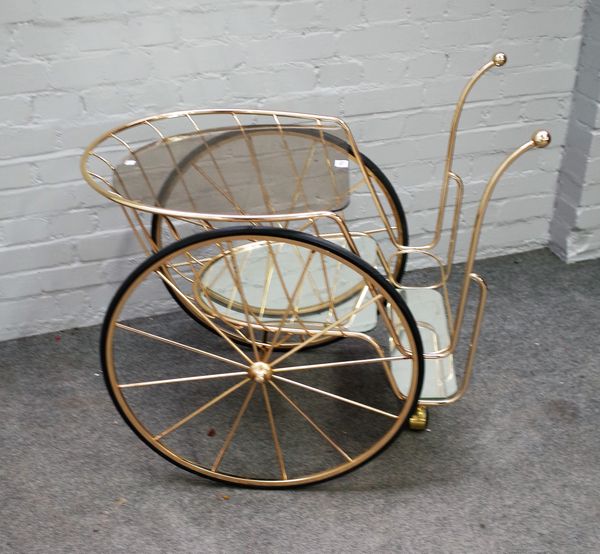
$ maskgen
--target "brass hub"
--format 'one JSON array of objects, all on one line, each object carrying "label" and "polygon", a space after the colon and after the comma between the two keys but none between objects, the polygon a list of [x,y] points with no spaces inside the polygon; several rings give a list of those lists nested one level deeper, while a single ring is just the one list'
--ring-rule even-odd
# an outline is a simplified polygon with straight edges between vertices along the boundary
[{"label": "brass hub", "polygon": [[270,379],[272,374],[272,369],[267,363],[259,361],[260,362],[254,362],[248,369],[248,373],[249,377],[259,383],[262,383]]}]

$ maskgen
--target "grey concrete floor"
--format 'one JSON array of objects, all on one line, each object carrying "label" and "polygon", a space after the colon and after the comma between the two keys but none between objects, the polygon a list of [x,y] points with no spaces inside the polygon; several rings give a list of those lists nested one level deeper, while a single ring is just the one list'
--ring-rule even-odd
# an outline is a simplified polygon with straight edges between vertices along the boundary
[{"label": "grey concrete floor", "polygon": [[435,552],[600,552],[600,367],[600,259],[567,266],[545,250],[482,261],[478,267],[490,284],[490,296],[471,389],[460,403],[432,411],[428,433],[404,433],[383,454],[353,473],[307,488],[279,491],[242,489],[211,482],[174,467],[146,447],[119,418],[99,377],[98,326],[0,343],[1,386],[0,399],[2,462],[0,469],[0,551],[5,552]]}]

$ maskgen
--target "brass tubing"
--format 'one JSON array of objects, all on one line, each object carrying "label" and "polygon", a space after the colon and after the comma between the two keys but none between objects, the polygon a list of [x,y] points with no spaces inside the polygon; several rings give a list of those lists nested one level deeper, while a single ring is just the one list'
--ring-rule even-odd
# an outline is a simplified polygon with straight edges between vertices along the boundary
[{"label": "brass tubing", "polygon": [[418,404],[427,405],[444,405],[453,403],[462,398],[470,383],[473,369],[474,358],[481,328],[481,324],[487,298],[487,293],[488,289],[484,279],[479,274],[471,273],[468,278],[479,286],[479,301],[477,307],[476,314],[472,329],[468,355],[462,380],[459,387],[455,393],[447,398],[434,400],[420,399]]},{"label": "brass tubing", "polygon": [[[464,271],[464,277],[453,327],[451,331],[451,343],[445,348],[437,352],[426,353],[424,357],[433,359],[445,357],[455,351],[458,341],[459,335],[463,320],[469,291],[469,287],[474,265],[482,227],[486,211],[491,197],[500,178],[512,163],[524,153],[534,148],[544,148],[551,142],[549,131],[541,130],[534,133],[531,140],[524,144],[508,156],[500,165],[492,175],[481,197],[471,235],[471,240]],[[407,252],[420,250],[412,246],[402,250]],[[445,282],[442,281],[442,285],[445,292]],[[399,287],[409,289],[412,287]]]},{"label": "brass tubing", "polygon": [[251,380],[246,378],[224,391],[178,421],[160,433],[153,437],[156,441],[160,440],[203,412],[223,399]]},{"label": "brass tubing", "polygon": [[432,247],[436,245],[440,239],[443,222],[444,213],[441,207],[445,206],[447,199],[448,187],[455,149],[458,126],[465,102],[471,90],[476,83],[490,68],[503,66],[507,60],[505,55],[501,53],[496,53],[493,58],[479,69],[471,78],[462,91],[454,111],[450,132],[447,150],[445,166],[443,176],[443,180],[440,197],[439,209],[435,232]]},{"label": "brass tubing", "polygon": [[160,270],[154,271],[158,276],[177,296],[186,307],[195,315],[201,318],[204,323],[218,334],[245,360],[250,364],[253,363],[251,359],[217,326],[213,323],[209,317],[201,310],[182,292],[178,288],[175,284],[171,282],[169,278],[163,275],[163,274]]},{"label": "brass tubing", "polygon": [[266,116],[273,117],[274,114],[281,117],[327,122],[346,130],[347,128],[341,119],[331,116],[320,116],[312,114],[278,111],[234,109],[204,109],[198,110],[184,111],[165,113],[132,121],[125,125],[118,126],[106,132],[91,143],[84,152],[80,160],[80,170],[87,183],[99,193],[112,200],[130,207],[163,215],[170,215],[176,217],[178,213],[185,217],[199,218],[192,212],[180,212],[153,207],[145,206],[137,202],[133,202],[112,191],[104,189],[91,176],[87,168],[88,160],[90,156],[94,155],[93,151],[108,138],[112,137],[118,141],[130,151],[130,146],[115,134],[145,123],[147,125],[152,122],[163,119],[187,118],[193,122],[192,116],[199,115],[247,115]]},{"label": "brass tubing", "polygon": [[472,76],[463,89],[460,95],[455,108],[451,124],[447,149],[445,165],[443,173],[439,204],[435,230],[433,239],[429,244],[419,247],[423,249],[432,249],[437,245],[440,239],[445,210],[444,210],[447,200],[449,181],[451,177],[453,160],[454,156],[458,126],[464,105],[469,94],[476,83],[491,67],[500,67],[506,64],[507,58],[504,53],[498,52],[493,56],[491,60],[484,65],[476,72]]},{"label": "brass tubing", "polygon": [[235,372],[206,375],[178,378],[156,380],[152,381],[138,382],[117,385],[120,389],[131,388],[136,388],[168,384],[173,384],[194,382],[233,377],[237,377],[247,375],[247,371],[242,372]]},{"label": "brass tubing", "polygon": [[270,379],[268,382],[310,425],[320,435],[348,462],[352,462],[352,458],[316,424],[314,420],[309,416],[288,396]]},{"label": "brass tubing", "polygon": [[271,430],[274,446],[276,458],[278,463],[282,480],[287,480],[288,478],[284,460],[283,453],[278,436],[277,430],[267,388],[265,382],[260,382],[263,395],[264,403],[268,418],[269,424]]},{"label": "brass tubing", "polygon": [[385,357],[366,359],[351,360],[335,362],[310,364],[306,365],[292,366],[272,370],[275,373],[279,373],[304,370],[309,369],[318,369],[336,367],[370,364],[379,364],[386,361],[396,361],[409,359],[405,356],[389,356]]},{"label": "brass tubing", "polygon": [[344,315],[332,323],[319,330],[316,334],[312,335],[303,343],[294,347],[278,357],[276,360],[272,361],[270,365],[273,366],[277,365],[300,349],[315,341],[316,339],[325,334],[347,320],[354,315],[355,312],[365,308],[381,299],[383,295],[378,294],[365,303],[358,309],[356,309],[349,313]]},{"label": "brass tubing", "polygon": [[470,279],[474,264],[482,227],[485,215],[488,205],[497,183],[502,175],[513,162],[526,152],[534,148],[542,148],[547,146],[551,141],[550,135],[547,131],[541,130],[536,132],[528,142],[524,144],[507,157],[496,170],[488,182],[480,201],[471,236],[471,240],[464,272],[464,277],[460,299],[455,319],[455,323],[451,342],[450,351],[455,349],[458,339],[459,331],[463,320],[468,293]]},{"label": "brass tubing", "polygon": [[247,365],[243,364],[222,356],[173,340],[126,325],[122,323],[116,322],[114,327],[142,336],[192,352],[201,355],[244,369],[247,369]]},{"label": "brass tubing", "polygon": [[[136,228],[135,224],[132,219],[128,212],[128,210],[125,206],[121,205],[120,207],[125,216],[128,223],[133,231],[136,238],[138,242],[141,246],[146,256],[150,256],[156,250],[149,250],[148,246],[142,237],[139,230]],[[135,210],[131,210],[136,214]]]},{"label": "brass tubing", "polygon": [[453,221],[447,254],[444,280],[448,282],[451,272],[453,259],[455,250],[456,242],[460,220],[460,214],[462,205],[464,190],[464,185],[461,177],[452,172],[448,175],[456,183],[456,196],[453,217]]},{"label": "brass tubing", "polygon": [[254,381],[249,388],[248,392],[233,423],[219,452],[211,468],[211,471],[217,471],[219,466],[223,459],[236,433],[242,418],[245,413],[256,388],[257,383]]},{"label": "brass tubing", "polygon": [[396,419],[399,417],[393,414],[366,404],[355,401],[323,390],[318,388],[307,385],[301,382],[294,381],[280,376],[273,375],[273,379],[285,382],[299,387],[331,398],[336,400],[341,401],[360,408],[385,416],[392,419]]},{"label": "brass tubing", "polygon": [[[385,213],[385,211],[373,186],[373,184],[362,161],[361,155],[353,135],[348,125],[342,120],[336,121],[345,132],[353,154],[357,161],[362,174],[379,216],[392,243],[397,247],[401,246],[396,239],[393,232],[393,229]],[[353,241],[351,250],[355,249]],[[354,252],[358,254],[358,251]]]}]

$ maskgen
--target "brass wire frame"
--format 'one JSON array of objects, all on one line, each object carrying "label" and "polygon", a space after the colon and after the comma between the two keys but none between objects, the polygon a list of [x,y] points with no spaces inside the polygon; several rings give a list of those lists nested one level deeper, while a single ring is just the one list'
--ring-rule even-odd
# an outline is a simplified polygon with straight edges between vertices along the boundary
[{"label": "brass wire frame", "polygon": [[[323,131],[335,128],[343,131],[383,227],[360,232],[373,237],[383,234],[395,249],[393,256],[410,255],[426,255],[440,268],[440,281],[426,288],[439,289],[442,293],[447,313],[450,341],[446,347],[425,353],[425,359],[438,359],[455,353],[463,322],[471,284],[475,284],[479,291],[465,368],[461,384],[455,394],[448,398],[431,400],[423,399],[419,403],[426,405],[437,405],[455,402],[463,395],[469,383],[487,295],[485,280],[473,271],[483,221],[492,194],[501,176],[514,161],[530,149],[548,146],[551,137],[547,131],[537,131],[531,139],[513,152],[503,161],[490,178],[482,194],[473,227],[458,301],[454,314],[451,305],[447,285],[451,272],[462,205],[464,186],[462,178],[452,170],[459,121],[467,97],[478,80],[491,68],[504,66],[507,57],[502,53],[497,53],[470,78],[460,95],[454,111],[449,136],[433,238],[429,244],[409,247],[397,241],[397,227],[391,223],[363,163],[355,140],[347,124],[337,117],[282,111],[223,109],[173,112],[140,119],[108,131],[88,146],[81,159],[81,171],[87,183],[99,193],[122,206],[128,220],[145,252],[149,254],[159,249],[139,214],[148,213],[163,216],[174,230],[171,220],[195,223],[208,230],[215,224],[233,223],[287,227],[291,222],[305,222],[304,229],[313,228],[319,234],[318,223],[322,221],[333,223],[351,251],[360,256],[355,239],[360,234],[351,230],[343,216],[333,211],[321,210],[293,213],[250,214],[205,213],[195,209],[191,211],[169,209],[156,205],[143,204],[120,194],[109,181],[88,168],[90,159],[95,158],[103,162],[115,173],[115,168],[102,154],[102,145],[110,138],[118,141],[135,159],[136,151],[118,135],[124,131],[142,125],[152,128],[171,152],[167,138],[156,125],[159,121],[186,118],[197,132],[201,132],[194,118],[198,116],[219,115],[232,117],[243,135],[245,127],[241,120],[242,116],[272,118],[272,127],[284,133],[286,125],[281,122],[287,118],[307,123]],[[451,182],[455,185],[456,191],[449,242],[445,261],[431,251],[439,244],[447,208]],[[389,281],[401,290],[411,288],[395,281],[390,261],[376,242],[377,257]],[[257,332],[261,325],[248,324],[249,333]],[[250,150],[252,165],[256,164],[255,154]],[[126,183],[121,183],[123,190],[127,190]]]},{"label": "brass wire frame", "polygon": [[[245,138],[246,132],[239,117],[240,114],[272,117],[280,134],[285,137],[284,130],[288,131],[290,125],[283,126],[280,119],[284,117],[293,117],[307,121],[318,130],[323,148],[337,148],[335,143],[330,144],[324,140],[323,132],[340,128],[344,131],[350,151],[346,154],[352,156],[362,176],[357,185],[364,183],[368,190],[378,212],[385,215],[385,210],[371,181],[370,174],[362,163],[360,154],[347,126],[337,118],[285,112],[269,112],[257,110],[201,110],[194,112],[181,112],[139,120],[123,127],[108,132],[89,147],[82,160],[82,165],[86,179],[90,179],[95,188],[110,198],[119,202],[125,210],[132,210],[132,214],[126,214],[131,225],[137,224],[138,229],[134,229],[137,239],[143,243],[144,250],[147,254],[158,250],[160,246],[140,219],[139,213],[144,211],[163,216],[172,232],[176,232],[171,220],[181,220],[195,223],[206,229],[212,228],[214,223],[229,222],[274,225],[285,227],[292,221],[303,222],[302,230],[309,228],[318,236],[324,236],[317,225],[321,221],[332,221],[335,228],[339,228],[349,248],[355,253],[359,253],[354,241],[354,234],[349,230],[344,218],[332,211],[315,211],[292,214],[271,214],[267,215],[245,214],[241,209],[239,214],[190,213],[166,209],[160,206],[150,206],[136,202],[119,194],[107,179],[87,168],[85,160],[89,158],[97,158],[110,168],[124,191],[128,193],[127,186],[114,165],[97,152],[97,146],[109,137],[117,140],[138,163],[146,183],[154,199],[158,202],[158,198],[152,189],[150,182],[138,157],[145,147],[136,150],[118,135],[119,133],[142,124],[147,124],[159,137],[161,142],[165,143],[179,177],[184,181],[183,175],[172,154],[170,143],[177,139],[166,137],[157,127],[156,122],[162,119],[187,118],[199,130],[192,116],[222,114],[233,116]],[[385,222],[390,240],[395,244],[399,244],[396,237],[400,230],[396,225],[392,226],[386,217]],[[345,294],[329,298],[330,309],[335,313],[336,303],[352,295],[353,291],[346,291]],[[251,161],[260,180],[260,173],[255,153],[249,148]],[[263,127],[254,125],[251,130],[272,129],[273,125]],[[263,183],[259,182],[266,204],[268,200]],[[387,202],[392,203],[387,191],[383,190]],[[212,313],[216,315],[218,311],[213,308]],[[237,339],[248,340],[240,335]],[[325,278],[328,272],[323,271]]]},{"label": "brass wire frame", "polygon": [[[242,131],[245,141],[248,134],[253,137],[257,135],[260,136],[264,133],[274,133],[279,135],[286,146],[286,153],[290,159],[290,165],[293,169],[294,173],[294,177],[297,182],[294,196],[295,200],[301,193],[306,198],[305,194],[300,186],[303,178],[306,167],[302,169],[303,174],[298,174],[289,149],[286,138],[288,134],[292,137],[306,137],[304,131],[313,129],[309,127],[295,126],[286,125],[284,133],[277,115],[273,115],[274,120],[276,121],[278,126],[275,131],[272,126],[265,126],[255,125],[248,129]],[[396,250],[393,256],[396,258],[396,263],[394,268],[389,270],[390,275],[396,275],[402,264],[401,258],[402,256],[399,245],[402,243],[397,239],[403,237],[403,231],[400,227],[401,223],[400,218],[402,216],[393,209],[392,217],[397,220],[395,223],[390,221],[388,227],[375,231],[351,231],[350,234],[352,239],[362,236],[368,236],[389,230],[395,233],[391,236]],[[318,227],[316,220],[309,219],[299,230],[304,230],[309,229],[319,236],[331,240],[342,237],[342,233],[324,233]],[[330,149],[355,156],[355,152],[349,153],[339,144],[334,142],[323,141],[323,129],[319,128],[318,131],[323,145]],[[157,246],[161,246],[162,228],[159,222],[155,229],[153,221],[153,230],[154,242]],[[235,140],[235,136],[231,137],[228,129],[224,129],[224,135],[227,140],[223,140],[220,136],[216,146],[221,146],[231,140]],[[361,288],[348,291],[343,295],[336,297],[336,302],[342,302],[346,297],[350,297]],[[381,192],[386,198],[387,203],[391,206],[395,205],[389,195],[389,191],[383,186],[381,186]],[[173,170],[165,182],[163,188],[167,186],[172,177],[182,173],[178,165],[176,170]],[[170,219],[166,219],[166,223],[175,238],[180,238]],[[351,194],[357,190],[360,186],[364,184],[364,177],[352,186],[348,192]],[[369,186],[369,192],[375,202],[379,201],[375,192],[375,187]],[[206,292],[219,302],[223,302],[224,298],[219,298],[219,295],[210,290]],[[263,311],[267,314],[277,315],[277,312],[268,307]],[[379,179],[370,170],[366,169],[369,179]],[[380,248],[376,247],[378,259],[385,258]],[[211,148],[207,148],[207,152],[217,168]],[[236,203],[236,207],[242,214],[248,215],[239,207]],[[189,163],[196,169],[198,169],[192,159]],[[222,180],[225,181],[219,169],[219,174]],[[332,183],[335,187],[335,179],[332,178]],[[202,146],[208,146],[205,140]],[[345,219],[342,223],[347,227]],[[306,162],[308,162],[311,156],[308,156]],[[202,225],[207,226],[204,220]],[[235,119],[239,124],[239,118]],[[252,165],[257,166],[256,161]],[[261,189],[264,188],[261,182]]]}]

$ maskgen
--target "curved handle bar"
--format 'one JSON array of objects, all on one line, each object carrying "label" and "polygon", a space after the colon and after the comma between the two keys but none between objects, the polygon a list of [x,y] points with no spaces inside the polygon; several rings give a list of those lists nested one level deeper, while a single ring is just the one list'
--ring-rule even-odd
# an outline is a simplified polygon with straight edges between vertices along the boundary
[{"label": "curved handle bar", "polygon": [[490,60],[474,73],[464,87],[460,95],[454,110],[452,121],[449,134],[445,165],[443,174],[437,218],[435,227],[434,236],[430,244],[426,245],[420,248],[426,249],[430,249],[436,246],[440,239],[448,193],[449,181],[453,172],[452,167],[455,150],[457,132],[460,119],[467,97],[479,79],[490,69],[494,67],[501,67],[505,65],[507,61],[507,56],[502,52],[497,52]]},{"label": "curved handle bar", "polygon": [[473,271],[474,264],[482,227],[486,211],[491,197],[500,178],[513,162],[526,152],[534,148],[543,148],[549,145],[551,141],[551,134],[546,130],[538,130],[532,135],[531,139],[513,152],[501,163],[493,174],[488,182],[480,200],[478,209],[472,232],[471,239],[464,271],[465,272],[461,294],[455,320],[452,341],[450,348],[451,352],[455,348],[465,311],[466,304],[469,286],[470,276]]}]

